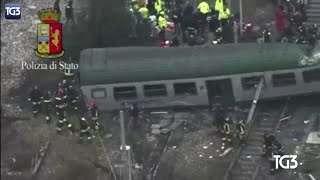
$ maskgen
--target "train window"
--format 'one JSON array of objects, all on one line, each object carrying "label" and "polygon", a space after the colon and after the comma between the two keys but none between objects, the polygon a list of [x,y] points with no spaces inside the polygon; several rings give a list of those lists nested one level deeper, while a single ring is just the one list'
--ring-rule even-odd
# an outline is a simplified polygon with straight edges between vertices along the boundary
[{"label": "train window", "polygon": [[164,96],[168,95],[167,94],[166,86],[163,84],[157,84],[153,85],[145,85],[144,88],[144,95],[147,97]]},{"label": "train window", "polygon": [[178,83],[174,84],[174,89],[175,95],[182,95],[191,94],[196,95],[197,93],[196,84],[194,83]]},{"label": "train window", "polygon": [[129,99],[136,98],[137,96],[136,87],[132,86],[128,86],[124,87],[115,87],[114,90],[114,96],[116,100]]},{"label": "train window", "polygon": [[258,85],[262,76],[253,76],[251,77],[246,77],[242,78],[242,86],[244,90],[247,90],[252,89],[256,86],[254,85]]},{"label": "train window", "polygon": [[296,84],[295,74],[293,73],[285,73],[283,74],[274,74],[272,77],[273,85],[274,87],[285,86]]},{"label": "train window", "polygon": [[91,97],[95,99],[105,98],[107,93],[106,94],[106,89],[104,88],[94,88],[96,89],[92,89],[91,92]]},{"label": "train window", "polygon": [[303,74],[303,78],[305,82],[310,83],[308,82],[320,81],[320,69],[314,69],[312,70],[304,71]]}]

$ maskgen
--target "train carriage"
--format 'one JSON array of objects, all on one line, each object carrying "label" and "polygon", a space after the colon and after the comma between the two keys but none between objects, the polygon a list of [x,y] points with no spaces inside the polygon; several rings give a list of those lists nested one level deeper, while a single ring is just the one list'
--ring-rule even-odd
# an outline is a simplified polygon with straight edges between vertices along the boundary
[{"label": "train carriage", "polygon": [[301,66],[300,61],[306,55],[306,47],[294,44],[281,44],[281,43],[258,45],[254,43],[246,43],[244,44],[227,44],[211,47],[182,47],[172,48],[138,47],[105,48],[87,49],[81,52],[80,59],[80,76],[81,90],[85,97],[87,102],[96,101],[102,110],[111,110],[122,108],[125,102],[141,102],[147,108],[174,106],[204,106],[221,101],[229,103],[252,100],[255,92],[255,85],[259,82],[261,77],[265,79],[261,99],[320,92],[320,65],[308,66]]}]

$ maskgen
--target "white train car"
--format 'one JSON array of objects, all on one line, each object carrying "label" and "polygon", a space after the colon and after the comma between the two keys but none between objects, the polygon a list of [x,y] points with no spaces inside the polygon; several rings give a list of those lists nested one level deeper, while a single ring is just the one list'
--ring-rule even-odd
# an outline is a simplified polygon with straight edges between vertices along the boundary
[{"label": "white train car", "polygon": [[305,55],[306,51],[303,46],[292,44],[265,44],[263,48],[254,43],[228,44],[211,47],[189,47],[167,48],[145,47],[106,48],[96,49],[88,49],[81,52],[80,63],[80,76],[81,90],[87,103],[96,101],[102,110],[112,110],[123,108],[124,103],[138,102],[143,104],[145,108],[152,108],[174,106],[206,106],[219,101],[229,103],[252,100],[255,93],[255,86],[263,76],[265,84],[260,98],[263,99],[320,92],[320,65],[308,66],[301,66],[299,62]]}]

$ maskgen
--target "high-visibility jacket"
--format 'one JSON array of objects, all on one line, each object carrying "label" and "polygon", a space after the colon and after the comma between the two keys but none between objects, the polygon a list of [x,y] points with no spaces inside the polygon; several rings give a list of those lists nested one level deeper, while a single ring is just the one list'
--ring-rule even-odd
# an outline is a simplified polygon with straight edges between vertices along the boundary
[{"label": "high-visibility jacket", "polygon": [[158,19],[158,23],[159,27],[163,29],[167,27],[167,21],[166,20],[163,16],[159,16]]},{"label": "high-visibility jacket", "polygon": [[223,10],[223,0],[216,0],[215,3],[215,10],[218,11]]},{"label": "high-visibility jacket", "polygon": [[231,14],[230,15],[230,10],[228,8],[224,8],[226,9],[219,11],[219,17],[220,21],[222,19],[228,19],[229,18]]},{"label": "high-visibility jacket", "polygon": [[227,123],[226,122],[223,126],[223,130],[225,134],[230,134],[231,132],[230,125]]},{"label": "high-visibility jacket", "polygon": [[159,13],[162,9],[162,7],[163,5],[161,0],[155,0],[155,4],[154,4],[156,12],[157,12],[158,15]]},{"label": "high-visibility jacket", "polygon": [[148,19],[149,17],[149,11],[146,7],[142,7],[137,11],[142,15],[140,16],[144,19]]},{"label": "high-visibility jacket", "polygon": [[209,4],[207,2],[203,1],[198,5],[198,11],[199,9],[200,13],[205,14],[209,13],[211,11],[210,8]]},{"label": "high-visibility jacket", "polygon": [[246,127],[244,123],[240,123],[238,126],[238,128],[239,134],[244,135],[246,131]]}]

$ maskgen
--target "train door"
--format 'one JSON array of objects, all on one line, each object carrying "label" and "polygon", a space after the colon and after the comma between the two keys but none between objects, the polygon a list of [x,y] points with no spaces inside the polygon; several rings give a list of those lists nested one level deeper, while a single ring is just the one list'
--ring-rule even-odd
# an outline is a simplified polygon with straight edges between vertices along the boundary
[{"label": "train door", "polygon": [[209,101],[209,105],[211,106],[214,104],[218,104],[216,103],[222,104],[227,106],[231,106],[234,102],[234,97],[232,87],[231,79],[223,79],[221,80],[212,80],[206,81],[206,84]]}]

